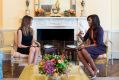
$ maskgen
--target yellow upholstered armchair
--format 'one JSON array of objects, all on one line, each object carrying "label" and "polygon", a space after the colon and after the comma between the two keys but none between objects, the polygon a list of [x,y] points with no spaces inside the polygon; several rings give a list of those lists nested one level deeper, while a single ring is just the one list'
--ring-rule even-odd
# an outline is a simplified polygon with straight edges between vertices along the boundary
[{"label": "yellow upholstered armchair", "polygon": [[[105,76],[109,75],[108,74],[108,59],[109,61],[108,57],[108,53],[110,53],[109,48],[111,45],[112,43],[109,39],[109,33],[110,32],[106,31],[104,33],[104,42],[107,47],[106,53],[104,53],[101,55],[99,55],[97,59],[94,59],[94,62],[97,66],[99,64],[103,64],[105,67]],[[88,46],[90,43],[90,41],[88,40],[84,43],[82,42],[80,38],[76,40],[79,40],[76,42],[78,42],[77,46],[78,44],[80,46],[82,43],[86,45],[84,46]],[[111,44],[109,44],[110,42]]]},{"label": "yellow upholstered armchair", "polygon": [[110,54],[107,54],[111,52],[109,52],[109,48],[112,43],[109,39],[109,33],[110,32],[106,31],[104,33],[104,42],[107,47],[106,53],[103,54],[98,56],[98,58],[94,60],[94,62],[96,65],[99,64],[104,64],[105,68],[105,76],[108,76],[108,64],[109,60],[108,55]]},{"label": "yellow upholstered armchair", "polygon": [[[11,50],[11,67],[12,69],[11,70],[12,70],[12,76],[13,76],[13,72],[14,72],[14,65],[16,63],[20,65],[24,65],[24,66],[28,64],[28,55],[24,55],[22,54],[22,56],[19,56],[20,53],[17,52],[17,32],[16,31],[14,33],[13,45]],[[39,62],[42,56],[41,55],[40,53],[37,60],[37,62]],[[36,41],[34,43],[38,46],[40,47],[40,43]],[[24,65],[24,64],[26,64]],[[39,48],[40,49],[40,48]]]},{"label": "yellow upholstered armchair", "polygon": [[109,48],[108,43],[107,45],[106,43],[111,42],[110,43],[112,42],[110,41],[109,41],[105,42],[106,46],[107,46],[107,48],[106,53],[105,53],[101,55],[99,55],[97,59],[94,59],[94,63],[97,65],[98,64],[104,64],[105,66],[105,76],[108,76],[108,65],[109,59],[108,58]]}]

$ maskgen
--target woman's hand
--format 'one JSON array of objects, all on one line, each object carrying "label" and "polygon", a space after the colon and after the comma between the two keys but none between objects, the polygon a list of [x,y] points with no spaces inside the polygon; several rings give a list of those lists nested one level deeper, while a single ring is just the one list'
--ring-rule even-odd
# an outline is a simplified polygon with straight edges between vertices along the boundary
[{"label": "woman's hand", "polygon": [[93,46],[96,47],[96,45],[94,44],[90,44],[92,45],[87,45],[84,47],[89,47]]},{"label": "woman's hand", "polygon": [[76,35],[82,37],[83,34],[85,34],[81,31]]},{"label": "woman's hand", "polygon": [[82,43],[81,48],[85,48],[85,45],[83,44]]},{"label": "woman's hand", "polygon": [[96,44],[91,44],[93,45],[89,45],[92,46],[96,46]]},{"label": "woman's hand", "polygon": [[85,45],[83,44],[79,46],[78,49],[80,52],[84,47],[85,49]]},{"label": "woman's hand", "polygon": [[34,41],[31,46],[32,47],[38,47],[38,46]]}]

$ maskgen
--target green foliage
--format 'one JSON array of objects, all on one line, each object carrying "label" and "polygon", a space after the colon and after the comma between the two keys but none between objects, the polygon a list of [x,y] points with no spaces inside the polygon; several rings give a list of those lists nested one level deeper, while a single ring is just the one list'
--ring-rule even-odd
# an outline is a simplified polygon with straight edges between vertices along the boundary
[{"label": "green foliage", "polygon": [[[47,71],[44,70],[44,66],[47,68],[49,68],[45,66],[47,66],[52,63],[53,63],[53,66],[55,67],[51,67],[55,70],[54,71],[53,73],[55,73],[55,72],[59,74],[64,74],[69,64],[68,60],[63,58],[65,56],[61,57],[60,55],[53,55],[45,54],[42,61],[39,63],[39,73],[42,74],[46,74]],[[47,63],[48,61],[48,65]],[[51,63],[50,64],[50,62],[51,62]],[[49,70],[50,69],[48,69],[48,70]]]},{"label": "green foliage", "polygon": [[64,12],[64,16],[68,17],[72,16],[70,17],[76,16],[76,11],[72,9],[68,9],[70,10],[65,10]]}]

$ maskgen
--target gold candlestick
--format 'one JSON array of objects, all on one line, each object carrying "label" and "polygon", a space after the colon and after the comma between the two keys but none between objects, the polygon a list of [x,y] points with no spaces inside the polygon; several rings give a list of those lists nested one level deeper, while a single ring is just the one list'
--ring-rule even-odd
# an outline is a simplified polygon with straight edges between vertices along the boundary
[{"label": "gold candlestick", "polygon": [[29,0],[26,0],[26,8],[25,13],[26,15],[30,15],[29,2],[30,4]]},{"label": "gold candlestick", "polygon": [[86,1],[82,0],[81,4],[82,8],[81,12],[81,16],[84,16],[84,13],[85,9],[84,11],[85,6],[85,2]]}]

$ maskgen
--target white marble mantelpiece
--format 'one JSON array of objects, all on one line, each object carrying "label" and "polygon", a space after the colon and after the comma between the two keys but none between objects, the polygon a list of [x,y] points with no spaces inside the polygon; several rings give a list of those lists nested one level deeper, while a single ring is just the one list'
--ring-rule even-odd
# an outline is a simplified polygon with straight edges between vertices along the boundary
[{"label": "white marble mantelpiece", "polygon": [[74,29],[74,40],[76,40],[76,34],[77,34],[79,30],[83,28],[85,30],[87,30],[88,26],[87,19],[86,17],[35,17],[33,18],[32,27],[35,31],[35,36],[37,33],[37,29]]}]

